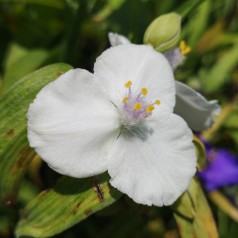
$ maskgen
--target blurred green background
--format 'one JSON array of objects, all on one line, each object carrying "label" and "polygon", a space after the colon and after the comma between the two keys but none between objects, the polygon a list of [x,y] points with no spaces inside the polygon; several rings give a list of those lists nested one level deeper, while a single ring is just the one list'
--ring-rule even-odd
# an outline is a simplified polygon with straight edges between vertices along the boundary
[{"label": "blurred green background", "polygon": [[[162,14],[175,11],[182,11],[187,1],[165,0],[43,0],[0,0],[0,95],[4,96],[19,79],[35,70],[47,65],[61,62],[92,71],[95,60],[105,49],[109,47],[108,32],[115,32],[125,35],[134,43],[142,44],[144,31],[154,18]],[[223,108],[222,113],[216,125],[210,130],[203,133],[204,137],[217,147],[224,147],[238,155],[238,100],[237,96],[238,86],[238,2],[234,0],[211,0],[197,1],[189,1],[195,6],[185,13],[182,23],[181,39],[185,39],[192,50],[185,62],[176,72],[176,79],[185,82],[195,89],[201,92],[209,99],[218,99]],[[69,238],[84,237],[96,237],[100,238],[109,237],[157,237],[174,238],[179,237],[178,229],[171,209],[141,206],[134,203],[124,195],[118,202],[54,237],[65,237]],[[15,204],[5,204],[0,206],[0,237],[13,237],[15,228],[23,207],[42,190],[54,185],[56,180],[59,176],[37,158],[28,170],[20,190],[19,202]],[[238,217],[232,218],[223,211],[209,199],[217,223],[219,233],[222,238],[233,238],[238,237]],[[238,186],[234,186],[220,190],[223,194],[232,196],[234,206],[238,206]]]}]

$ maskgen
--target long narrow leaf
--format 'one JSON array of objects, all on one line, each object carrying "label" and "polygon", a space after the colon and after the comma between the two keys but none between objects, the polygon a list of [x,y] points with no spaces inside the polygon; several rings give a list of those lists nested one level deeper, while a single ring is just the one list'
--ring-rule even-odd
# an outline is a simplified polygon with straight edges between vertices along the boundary
[{"label": "long narrow leaf", "polygon": [[108,206],[117,200],[121,195],[117,190],[112,188],[108,183],[109,177],[107,173],[100,176],[86,179],[77,179],[63,176],[52,190],[45,190],[32,200],[27,206],[22,213],[22,216],[17,228],[16,233],[17,237],[27,236],[38,237],[48,237],[59,233],[76,224],[96,212]]},{"label": "long narrow leaf", "polygon": [[55,64],[41,69],[23,78],[14,85],[0,101],[0,179],[0,203],[13,203],[16,198],[18,189],[25,171],[34,156],[34,151],[28,147],[27,134],[27,125],[26,114],[30,103],[32,102],[36,95],[43,86],[57,78],[61,74],[71,69],[71,66],[64,64]]}]

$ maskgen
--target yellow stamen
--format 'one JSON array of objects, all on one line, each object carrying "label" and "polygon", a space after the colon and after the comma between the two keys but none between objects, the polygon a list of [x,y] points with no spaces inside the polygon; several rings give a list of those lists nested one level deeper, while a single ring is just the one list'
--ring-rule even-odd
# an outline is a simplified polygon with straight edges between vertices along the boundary
[{"label": "yellow stamen", "polygon": [[183,55],[187,55],[191,50],[191,48],[187,45],[185,41],[181,41],[180,44],[180,50]]},{"label": "yellow stamen", "polygon": [[141,109],[142,105],[142,103],[137,103],[135,104],[134,104],[133,108],[135,109],[133,110],[139,111],[137,110]]},{"label": "yellow stamen", "polygon": [[181,50],[186,48],[187,45],[186,44],[184,40],[180,41],[180,48]]},{"label": "yellow stamen", "polygon": [[160,100],[155,100],[155,104],[160,105]]},{"label": "yellow stamen", "polygon": [[189,46],[185,48],[186,49],[181,50],[181,52],[183,55],[187,55],[191,50],[191,48]]},{"label": "yellow stamen", "polygon": [[146,88],[142,88],[141,91],[141,92],[145,97],[147,95],[148,91]]},{"label": "yellow stamen", "polygon": [[122,103],[126,103],[128,101],[129,97],[127,97],[127,96],[123,98]]},{"label": "yellow stamen", "polygon": [[132,81],[128,81],[124,86],[127,88],[128,88],[132,85]]},{"label": "yellow stamen", "polygon": [[150,113],[154,110],[154,106],[153,105],[149,105],[146,109],[147,114],[148,113]]}]

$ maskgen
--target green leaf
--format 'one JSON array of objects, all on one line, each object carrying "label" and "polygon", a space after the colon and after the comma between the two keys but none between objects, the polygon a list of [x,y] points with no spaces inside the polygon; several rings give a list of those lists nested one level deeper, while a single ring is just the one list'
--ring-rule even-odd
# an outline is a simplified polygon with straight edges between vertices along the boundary
[{"label": "green leaf", "polygon": [[227,128],[234,129],[238,129],[238,106],[234,107],[233,111],[229,115],[224,122],[223,126]]},{"label": "green leaf", "polygon": [[9,69],[14,63],[22,57],[26,55],[28,52],[28,50],[21,46],[13,42],[9,47],[7,53],[6,52],[6,57],[4,61],[4,67],[5,71]]},{"label": "green leaf", "polygon": [[[183,214],[176,212],[174,216],[177,222],[181,237],[184,238],[194,238],[192,237],[201,238],[218,238],[218,235],[214,219],[207,201],[202,189],[195,176],[191,181],[187,194],[189,195],[194,211],[193,219],[188,219],[188,217]],[[191,206],[191,202],[188,202],[188,200],[181,200],[180,206],[186,207],[187,206]]]},{"label": "green leaf", "polygon": [[[217,215],[218,229],[220,237],[227,237],[227,235],[229,233],[229,229],[231,221],[230,220],[228,216],[220,210],[218,208],[217,213]],[[228,237],[232,237],[233,236],[228,236]]]},{"label": "green leaf", "polygon": [[[227,119],[232,114],[235,109],[235,105],[237,104],[237,100],[234,100],[234,101],[228,104],[223,104],[221,108],[222,109],[220,113],[216,118],[216,122],[213,126],[202,133],[202,137],[207,141],[213,141],[214,139],[216,140],[219,136],[218,134],[220,130],[220,128],[222,128]],[[234,131],[235,132],[234,128],[231,129],[233,129],[230,133]]]},{"label": "green leaf", "polygon": [[15,201],[20,184],[25,171],[35,154],[34,150],[33,150],[28,147],[27,134],[27,124],[26,115],[29,105],[33,100],[41,88],[58,77],[63,73],[71,69],[71,66],[64,64],[55,64],[43,68],[23,78],[16,83],[0,101],[0,172],[0,203],[3,202],[11,203]]},{"label": "green leaf", "polygon": [[15,82],[24,76],[32,72],[41,66],[47,58],[49,53],[45,50],[33,50],[28,52],[24,55],[23,56],[16,59],[11,63],[6,71],[3,79],[3,83],[1,89],[2,93],[6,92]]},{"label": "green leaf", "polygon": [[229,233],[226,233],[227,236],[225,236],[229,238],[232,237],[236,237],[238,233],[238,229],[237,222],[232,222],[232,224],[229,223],[230,226]]},{"label": "green leaf", "polygon": [[208,194],[209,198],[213,201],[213,203],[217,205],[220,209],[222,211],[232,219],[237,222],[238,222],[238,210],[235,205],[233,205],[231,201],[224,195],[221,192],[217,191],[213,191]]},{"label": "green leaf", "polygon": [[230,135],[234,141],[237,145],[238,147],[238,129],[234,130],[234,129],[231,131],[229,131]]},{"label": "green leaf", "polygon": [[108,206],[117,200],[122,194],[110,186],[108,182],[109,178],[108,174],[104,174],[97,177],[82,179],[71,178],[63,176],[58,182],[56,186],[52,189],[43,191],[30,202],[22,212],[22,216],[16,230],[17,237],[25,236],[42,237],[47,237],[52,236],[61,232],[78,223],[92,214]]},{"label": "green leaf", "polygon": [[230,78],[229,74],[230,75],[232,71],[236,66],[238,62],[238,44],[235,44],[230,50],[225,53],[221,57],[218,61],[212,68],[211,70],[205,73],[203,73],[202,78],[201,77],[204,87],[205,91],[208,93],[214,92],[222,87],[224,83],[226,83]]},{"label": "green leaf", "polygon": [[21,3],[28,4],[33,4],[49,7],[58,8],[60,9],[64,7],[65,5],[64,1],[60,0],[49,0],[45,1],[39,0],[0,0],[0,4],[1,2],[5,3],[5,2],[10,4],[11,2],[11,4],[15,3],[17,4]]},{"label": "green leaf", "polygon": [[206,198],[200,184],[196,178],[194,177],[191,182],[188,192],[194,205],[195,209],[195,214],[193,222],[193,226],[195,235],[195,237],[200,238],[218,238],[218,235],[216,225],[210,208]]},{"label": "green leaf", "polygon": [[2,238],[6,238],[11,236],[11,231],[13,226],[14,228],[14,223],[16,212],[16,210],[13,210],[11,207],[3,206],[0,205],[0,237]]},{"label": "green leaf", "polygon": [[117,10],[124,4],[125,0],[107,0],[107,2],[104,7],[100,9],[100,10],[93,18],[94,21],[99,22],[103,21],[104,20],[110,16],[113,12]]},{"label": "green leaf", "polygon": [[24,204],[25,205],[37,195],[40,191],[39,187],[35,186],[37,185],[32,182],[32,181],[25,179],[24,178],[21,184],[21,188],[18,195],[18,200],[20,204]]},{"label": "green leaf", "polygon": [[218,46],[220,41],[221,41],[224,36],[225,24],[223,19],[221,19],[207,29],[199,40],[197,44],[195,49],[197,53],[201,55],[204,54]]},{"label": "green leaf", "polygon": [[194,49],[196,45],[198,40],[206,29],[209,21],[210,12],[212,3],[210,2],[212,1],[204,1],[197,9],[197,11],[192,17],[193,20],[189,21],[188,24],[189,31],[187,35],[189,46],[193,49]]},{"label": "green leaf", "polygon": [[180,8],[175,11],[180,14],[183,18],[187,16],[202,3],[206,0],[189,0],[187,1],[183,4],[183,5],[179,7]]}]

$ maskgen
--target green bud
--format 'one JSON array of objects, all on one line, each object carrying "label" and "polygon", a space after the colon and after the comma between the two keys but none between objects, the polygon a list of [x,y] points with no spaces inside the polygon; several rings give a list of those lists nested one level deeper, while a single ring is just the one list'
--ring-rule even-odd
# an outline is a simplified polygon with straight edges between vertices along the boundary
[{"label": "green bud", "polygon": [[175,46],[179,40],[181,27],[181,16],[175,13],[170,13],[158,17],[149,25],[145,32],[144,37],[144,43],[152,45],[157,51],[162,52],[163,52]]}]

